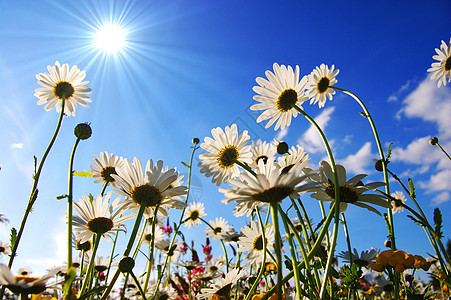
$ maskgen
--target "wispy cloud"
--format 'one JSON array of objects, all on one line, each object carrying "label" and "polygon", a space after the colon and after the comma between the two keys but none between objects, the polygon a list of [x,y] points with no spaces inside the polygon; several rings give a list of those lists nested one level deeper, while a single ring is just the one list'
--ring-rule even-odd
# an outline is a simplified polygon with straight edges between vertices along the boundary
[{"label": "wispy cloud", "polygon": [[337,161],[344,166],[348,172],[356,174],[361,173],[369,173],[367,167],[372,164],[372,158],[376,157],[376,154],[371,153],[371,142],[366,142],[355,154],[351,154],[344,158]]},{"label": "wispy cloud", "polygon": [[11,148],[16,149],[22,149],[23,147],[23,143],[13,143],[12,145],[11,143]]},{"label": "wispy cloud", "polygon": [[[298,144],[304,147],[305,151],[312,154],[317,153],[322,153],[326,152],[323,142],[319,134],[312,124],[307,131],[298,139]],[[334,107],[327,108],[313,120],[318,124],[324,131],[327,125],[331,118],[331,116],[335,109]],[[329,143],[332,145],[334,142],[334,140],[330,140]]]},{"label": "wispy cloud", "polygon": [[282,130],[278,131],[277,135],[275,137],[277,140],[282,141],[284,137],[288,134],[288,127],[286,127]]},{"label": "wispy cloud", "polygon": [[439,194],[432,200],[432,204],[434,205],[438,205],[451,200],[451,196],[449,192],[443,192]]},{"label": "wispy cloud", "polygon": [[398,101],[398,99],[402,93],[409,89],[410,85],[411,85],[411,81],[410,80],[408,81],[398,89],[399,90],[392,94],[391,94],[387,100],[389,102],[393,102]]}]

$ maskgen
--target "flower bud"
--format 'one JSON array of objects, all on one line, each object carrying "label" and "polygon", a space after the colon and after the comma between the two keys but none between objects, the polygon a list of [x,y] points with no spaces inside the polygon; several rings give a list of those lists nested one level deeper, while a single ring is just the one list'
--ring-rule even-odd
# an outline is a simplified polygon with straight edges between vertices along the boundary
[{"label": "flower bud", "polygon": [[119,270],[124,273],[129,273],[131,272],[135,265],[133,258],[129,257],[123,257],[120,261],[118,265]]},{"label": "flower bud", "polygon": [[92,130],[89,124],[87,123],[80,123],[75,127],[74,132],[75,136],[80,139],[82,140],[86,140],[87,139],[91,136],[92,132]]},{"label": "flower bud", "polygon": [[277,153],[281,155],[288,153],[289,147],[287,143],[285,142],[279,142],[279,144],[277,146]]},{"label": "flower bud", "polygon": [[201,141],[197,138],[193,138],[192,141],[192,143],[196,145],[197,144]]},{"label": "flower bud", "polygon": [[384,243],[385,247],[390,248],[391,248],[391,241],[390,240],[386,240]]},{"label": "flower bud", "polygon": [[434,137],[430,139],[429,142],[431,145],[436,145],[439,141],[440,140],[436,137]]},{"label": "flower bud", "polygon": [[383,170],[383,167],[382,160],[377,160],[375,163],[375,169],[380,172],[384,171]]}]

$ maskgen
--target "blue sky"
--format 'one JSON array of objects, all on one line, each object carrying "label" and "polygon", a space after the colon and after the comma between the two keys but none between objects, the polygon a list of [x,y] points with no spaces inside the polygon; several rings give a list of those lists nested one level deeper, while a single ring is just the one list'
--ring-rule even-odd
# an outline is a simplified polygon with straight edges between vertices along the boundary
[{"label": "blue sky", "polygon": [[[252,140],[282,138],[291,145],[301,144],[311,156],[313,168],[326,156],[319,137],[300,115],[286,131],[275,131],[255,122],[258,115],[248,109],[253,103],[255,80],[275,63],[300,66],[302,75],[308,74],[322,62],[340,69],[337,86],[350,90],[362,98],[372,114],[384,146],[393,143],[392,163],[388,166],[405,181],[410,177],[416,182],[418,199],[426,213],[432,219],[433,208],[440,207],[445,217],[445,236],[450,237],[451,163],[438,149],[428,144],[429,137],[438,136],[444,149],[451,150],[451,89],[449,85],[438,89],[434,81],[429,80],[427,71],[442,40],[450,41],[450,1],[376,1],[364,3],[360,1],[117,1],[0,1],[0,166],[0,212],[12,221],[8,226],[0,225],[0,241],[8,240],[10,227],[19,227],[32,184],[33,155],[41,157],[55,127],[58,115],[54,110],[46,113],[33,94],[38,85],[35,76],[57,60],[86,70],[92,101],[89,108],[78,108],[76,117],[65,118],[61,132],[45,166],[39,185],[39,198],[29,219],[14,267],[29,266],[36,271],[60,264],[64,258],[64,213],[67,204],[54,198],[67,192],[68,161],[74,140],[73,127],[80,122],[91,122],[94,136],[80,144],[75,163],[76,171],[88,171],[94,155],[104,151],[128,158],[163,160],[166,165],[187,172],[180,162],[189,160],[191,138],[209,136],[212,128],[237,123],[239,130],[248,130]],[[359,115],[360,107],[348,96],[338,92],[322,109],[304,103],[304,109],[320,123],[332,144],[336,159],[345,166],[350,174],[366,173],[371,181],[382,181],[382,176],[374,171],[372,160],[379,156],[367,121]],[[382,248],[387,234],[383,219],[365,210],[350,207],[347,212],[353,247],[361,251],[371,247]],[[247,220],[232,217],[232,205],[224,206],[220,201],[224,196],[195,166],[193,175],[197,190],[195,199],[205,203],[208,221],[222,215],[239,230]],[[432,251],[422,229],[412,224],[405,213],[394,215],[399,248],[411,253],[424,255]],[[105,55],[93,46],[94,33],[104,22],[117,22],[127,30],[127,45],[119,55]],[[93,184],[91,179],[76,178],[75,199],[86,193],[98,194],[101,187]],[[315,201],[306,196],[304,202],[315,221],[319,221],[319,209]],[[202,233],[203,227],[184,232],[189,241]],[[171,221],[178,220],[179,213],[174,210]],[[342,234],[339,249],[345,249]],[[391,191],[401,190],[394,182]],[[196,239],[198,248],[205,241]]]}]

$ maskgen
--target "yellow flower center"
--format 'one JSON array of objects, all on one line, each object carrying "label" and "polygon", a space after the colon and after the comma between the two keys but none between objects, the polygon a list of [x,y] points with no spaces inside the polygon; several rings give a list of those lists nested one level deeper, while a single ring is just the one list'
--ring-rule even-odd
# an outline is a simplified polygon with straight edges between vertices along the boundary
[{"label": "yellow flower center", "polygon": [[284,112],[291,110],[296,103],[298,99],[298,94],[295,90],[291,89],[285,89],[279,96],[276,103],[279,111]]},{"label": "yellow flower center", "polygon": [[[349,188],[347,187],[341,186],[339,187],[339,191],[340,201],[343,202],[350,203],[354,203],[358,201],[358,196],[356,192]],[[333,199],[335,199],[335,190],[333,185],[329,185],[325,190],[326,194],[329,196]]]},{"label": "yellow flower center", "polygon": [[329,78],[325,77],[322,77],[319,81],[317,85],[317,89],[320,94],[322,94],[326,92],[329,86],[330,82]]},{"label": "yellow flower center", "polygon": [[449,56],[445,62],[444,67],[444,68],[446,72],[451,71],[451,56],[450,57]]},{"label": "yellow flower center", "polygon": [[[255,240],[254,238],[253,245],[253,250],[258,251],[262,251],[263,249],[263,238],[261,234],[260,236],[258,236]],[[267,242],[267,239],[264,240]]]},{"label": "yellow flower center", "polygon": [[193,221],[197,220],[198,219],[200,214],[199,215],[199,211],[195,210],[193,211],[192,211],[189,218]]},{"label": "yellow flower center", "polygon": [[251,195],[251,198],[255,201],[263,202],[268,203],[277,203],[281,201],[294,192],[294,188],[287,186],[277,186],[265,190],[261,192]]},{"label": "yellow flower center", "polygon": [[112,229],[114,225],[112,220],[108,218],[104,217],[96,217],[98,218],[91,219],[87,224],[87,226],[90,231],[101,235],[107,232]]},{"label": "yellow flower center", "polygon": [[106,166],[101,170],[100,174],[104,181],[109,182],[113,182],[115,181],[111,174],[113,174],[117,175],[115,168],[116,167],[110,166]]},{"label": "yellow flower center", "polygon": [[223,168],[227,168],[225,169],[232,167],[235,163],[235,162],[239,157],[238,148],[234,145],[230,145],[225,147],[219,152],[217,160],[220,167]]},{"label": "yellow flower center", "polygon": [[70,83],[66,81],[61,81],[57,83],[56,83],[53,88],[53,92],[54,96],[61,100],[63,99],[63,97],[67,100],[71,98],[74,94],[75,91],[74,88],[71,83]]},{"label": "yellow flower center", "polygon": [[268,156],[264,155],[262,155],[260,156],[255,159],[255,163],[258,165],[259,160],[263,160],[263,161],[266,165],[267,159],[268,161]]},{"label": "yellow flower center", "polygon": [[162,196],[160,191],[156,187],[145,184],[137,186],[136,186],[131,193],[131,197],[134,202],[140,205],[143,205],[147,207],[153,207],[157,205],[163,200],[163,196]]}]

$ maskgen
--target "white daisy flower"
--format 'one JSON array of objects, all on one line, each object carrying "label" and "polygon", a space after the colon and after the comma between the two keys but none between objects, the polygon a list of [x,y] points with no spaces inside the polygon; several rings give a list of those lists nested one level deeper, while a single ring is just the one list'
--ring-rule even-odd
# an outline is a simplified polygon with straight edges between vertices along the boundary
[{"label": "white daisy flower", "polygon": [[451,37],[449,44],[442,40],[440,47],[440,49],[436,48],[435,50],[437,54],[432,57],[433,59],[438,61],[431,64],[431,68],[426,71],[430,72],[434,72],[431,77],[431,80],[438,80],[437,85],[439,89],[442,84],[446,87],[447,82],[451,82]]},{"label": "white daisy flower", "polygon": [[230,299],[230,293],[234,285],[236,285],[240,279],[244,277],[246,273],[245,270],[236,269],[232,269],[231,271],[226,274],[224,278],[220,278],[218,282],[214,284],[209,288],[201,288],[201,295],[198,295],[200,299]]},{"label": "white daisy flower", "polygon": [[[366,203],[382,206],[380,207],[390,208],[391,204],[386,200],[384,196],[377,194],[363,193],[373,191],[377,188],[386,185],[382,182],[376,182],[367,184],[363,184],[361,180],[368,175],[363,174],[357,175],[346,181],[346,169],[341,165],[336,165],[338,175],[340,199],[340,212],[344,212],[347,208],[348,204],[352,204],[364,208],[381,215],[379,211]],[[320,201],[335,201],[334,177],[332,169],[328,162],[322,161],[321,163],[320,182],[317,186],[310,190],[316,192],[310,195],[311,197]]]},{"label": "white daisy flower", "polygon": [[75,110],[79,104],[85,107],[89,107],[86,102],[92,102],[92,100],[85,95],[91,93],[91,89],[85,86],[90,81],[83,81],[86,75],[84,71],[80,71],[75,64],[69,71],[69,65],[67,64],[60,65],[60,64],[57,60],[54,67],[48,66],[47,68],[50,73],[40,73],[36,75],[38,82],[44,88],[37,88],[34,95],[39,98],[37,104],[39,105],[46,104],[44,108],[47,111],[51,110],[56,105],[56,112],[60,112],[62,108],[62,99],[65,98],[65,104],[64,111],[67,115],[71,115],[75,116]]},{"label": "white daisy flower", "polygon": [[121,167],[123,163],[123,158],[112,154],[108,154],[105,150],[105,152],[100,153],[98,158],[95,154],[94,157],[94,165],[90,165],[92,176],[95,180],[94,183],[102,182],[111,184],[113,187],[117,187],[114,178],[110,175],[117,174],[116,169]]},{"label": "white daisy flower", "polygon": [[[244,257],[251,265],[258,265],[262,263],[263,254],[266,249],[270,251],[274,250],[273,243],[274,245],[274,233],[272,227],[265,227],[266,248],[264,248],[264,243],[261,226],[259,222],[251,221],[251,224],[242,228],[241,231],[245,236],[240,237],[237,243],[238,245],[238,252],[247,252]],[[267,255],[265,260],[270,261],[270,257],[271,256]]]},{"label": "white daisy flower", "polygon": [[94,234],[98,234],[109,240],[109,237],[112,236],[113,232],[122,231],[126,232],[122,223],[135,217],[132,215],[122,216],[125,208],[120,202],[121,197],[119,196],[109,205],[111,195],[111,191],[104,197],[99,195],[91,201],[87,196],[83,195],[81,199],[73,204],[75,209],[80,216],[74,215],[72,221],[74,226],[74,230],[78,232],[78,238],[80,239],[80,243],[90,240]]},{"label": "white daisy flower", "polygon": [[214,220],[210,220],[209,225],[210,223],[211,227],[207,227],[207,229],[205,229],[206,237],[209,238],[213,238],[216,240],[220,240],[222,235],[222,233],[229,231],[230,228],[227,221],[223,218],[221,217],[219,218],[215,218]]},{"label": "white daisy flower", "polygon": [[303,181],[307,179],[308,175],[301,175],[297,172],[291,172],[289,171],[281,173],[281,169],[272,161],[268,161],[265,165],[261,160],[257,169],[255,169],[256,176],[246,172],[242,173],[239,179],[234,179],[230,180],[230,189],[220,188],[219,190],[227,197],[223,201],[229,204],[232,200],[238,204],[237,211],[249,214],[259,205],[263,203],[278,203],[287,197],[298,198],[300,192],[304,191],[305,187],[300,185]]},{"label": "white daisy flower", "polygon": [[9,243],[7,242],[1,242],[0,240],[0,256],[1,254],[5,255],[9,255],[11,252],[11,248]]},{"label": "white daisy flower", "polygon": [[[301,146],[297,145],[296,147],[292,146],[289,150],[288,155],[280,156],[277,161],[276,165],[281,169],[281,173],[285,173],[289,171],[296,172],[302,171],[303,169],[307,167],[310,161],[308,155]],[[295,167],[296,171],[291,169]]]},{"label": "white daisy flower", "polygon": [[162,161],[158,161],[155,165],[151,159],[148,159],[144,173],[140,161],[136,156],[131,164],[126,158],[122,166],[116,170],[118,174],[111,175],[117,182],[120,189],[113,191],[130,198],[124,202],[127,207],[131,207],[132,212],[136,212],[142,204],[146,207],[144,214],[147,218],[153,217],[154,208],[158,207],[158,211],[161,215],[168,216],[167,210],[171,208],[182,209],[187,205],[183,202],[173,198],[179,196],[185,196],[187,187],[183,186],[171,186],[178,180],[179,174],[175,169],[164,171]]},{"label": "white daisy flower", "polygon": [[391,200],[392,208],[392,213],[402,212],[404,209],[404,207],[402,206],[406,201],[407,200],[404,194],[400,191],[397,191],[393,193],[392,192],[391,197],[395,199],[393,199]]},{"label": "white daisy flower", "polygon": [[334,71],[334,64],[330,69],[326,64],[321,64],[320,67],[316,67],[308,77],[308,81],[306,94],[311,98],[310,104],[315,104],[318,102],[319,108],[323,108],[326,102],[326,97],[332,100],[332,95],[335,95],[335,90],[330,87],[337,83],[337,81],[335,78],[338,74],[340,70],[336,69]]},{"label": "white daisy flower", "polygon": [[354,247],[353,252],[346,251],[342,251],[340,254],[336,255],[341,258],[342,258],[344,263],[350,263],[351,261],[351,256],[352,258],[352,262],[362,267],[366,267],[367,266],[371,263],[376,261],[376,257],[379,251],[378,250],[373,248],[369,250],[364,251],[363,250],[359,256],[358,252]]},{"label": "white daisy flower", "polygon": [[205,217],[207,215],[205,212],[204,204],[200,202],[193,202],[189,204],[184,213],[185,226],[189,228],[194,227],[201,224],[201,218]]},{"label": "white daisy flower", "polygon": [[251,158],[252,155],[250,151],[251,146],[246,144],[250,138],[246,129],[239,136],[236,123],[230,126],[226,126],[224,130],[222,128],[218,127],[211,130],[213,138],[205,137],[204,142],[199,146],[209,153],[204,153],[198,156],[202,161],[198,164],[202,169],[199,171],[209,177],[213,175],[212,182],[217,184],[218,187],[222,182],[226,182],[231,178],[237,177],[240,172],[236,161],[250,165],[252,161]]},{"label": "white daisy flower", "polygon": [[[143,234],[143,242],[144,242],[150,245],[152,240],[152,225],[150,225],[145,227],[144,228],[144,232],[141,231],[141,234]],[[164,238],[164,232],[160,227],[156,226],[155,229],[155,235],[154,242],[156,243],[163,240]]]},{"label": "white daisy flower", "polygon": [[276,150],[272,144],[267,142],[259,140],[256,142],[252,141],[251,151],[252,155],[252,162],[251,166],[252,168],[256,168],[258,166],[258,162],[262,159],[265,164],[268,160],[274,160],[275,158]]},{"label": "white daisy flower", "polygon": [[257,119],[257,123],[270,119],[265,127],[268,128],[277,121],[274,129],[276,130],[280,127],[282,130],[286,127],[290,126],[292,117],[297,117],[298,111],[292,106],[296,105],[301,108],[302,103],[309,99],[304,94],[307,82],[307,78],[305,75],[300,81],[300,69],[297,65],[294,70],[291,66],[279,65],[274,62],[273,67],[274,73],[268,70],[264,73],[268,79],[260,77],[256,78],[256,82],[260,85],[252,88],[258,94],[252,98],[259,103],[252,105],[249,109],[256,111],[263,110],[262,114]]},{"label": "white daisy flower", "polygon": [[35,294],[39,294],[43,292],[47,289],[46,282],[58,272],[54,271],[43,276],[39,278],[37,277],[32,277],[27,275],[23,275],[13,276],[9,268],[5,264],[0,264],[0,285],[2,285],[9,289],[12,293],[17,294],[24,295]]},{"label": "white daisy flower", "polygon": [[176,262],[179,258],[181,254],[180,247],[181,247],[181,243],[179,241],[175,240],[172,247],[173,247],[171,252],[170,249],[171,251],[170,245],[171,247],[171,240],[167,239],[163,239],[155,243],[155,247],[159,250],[164,254],[170,256],[171,260],[171,262]]}]

